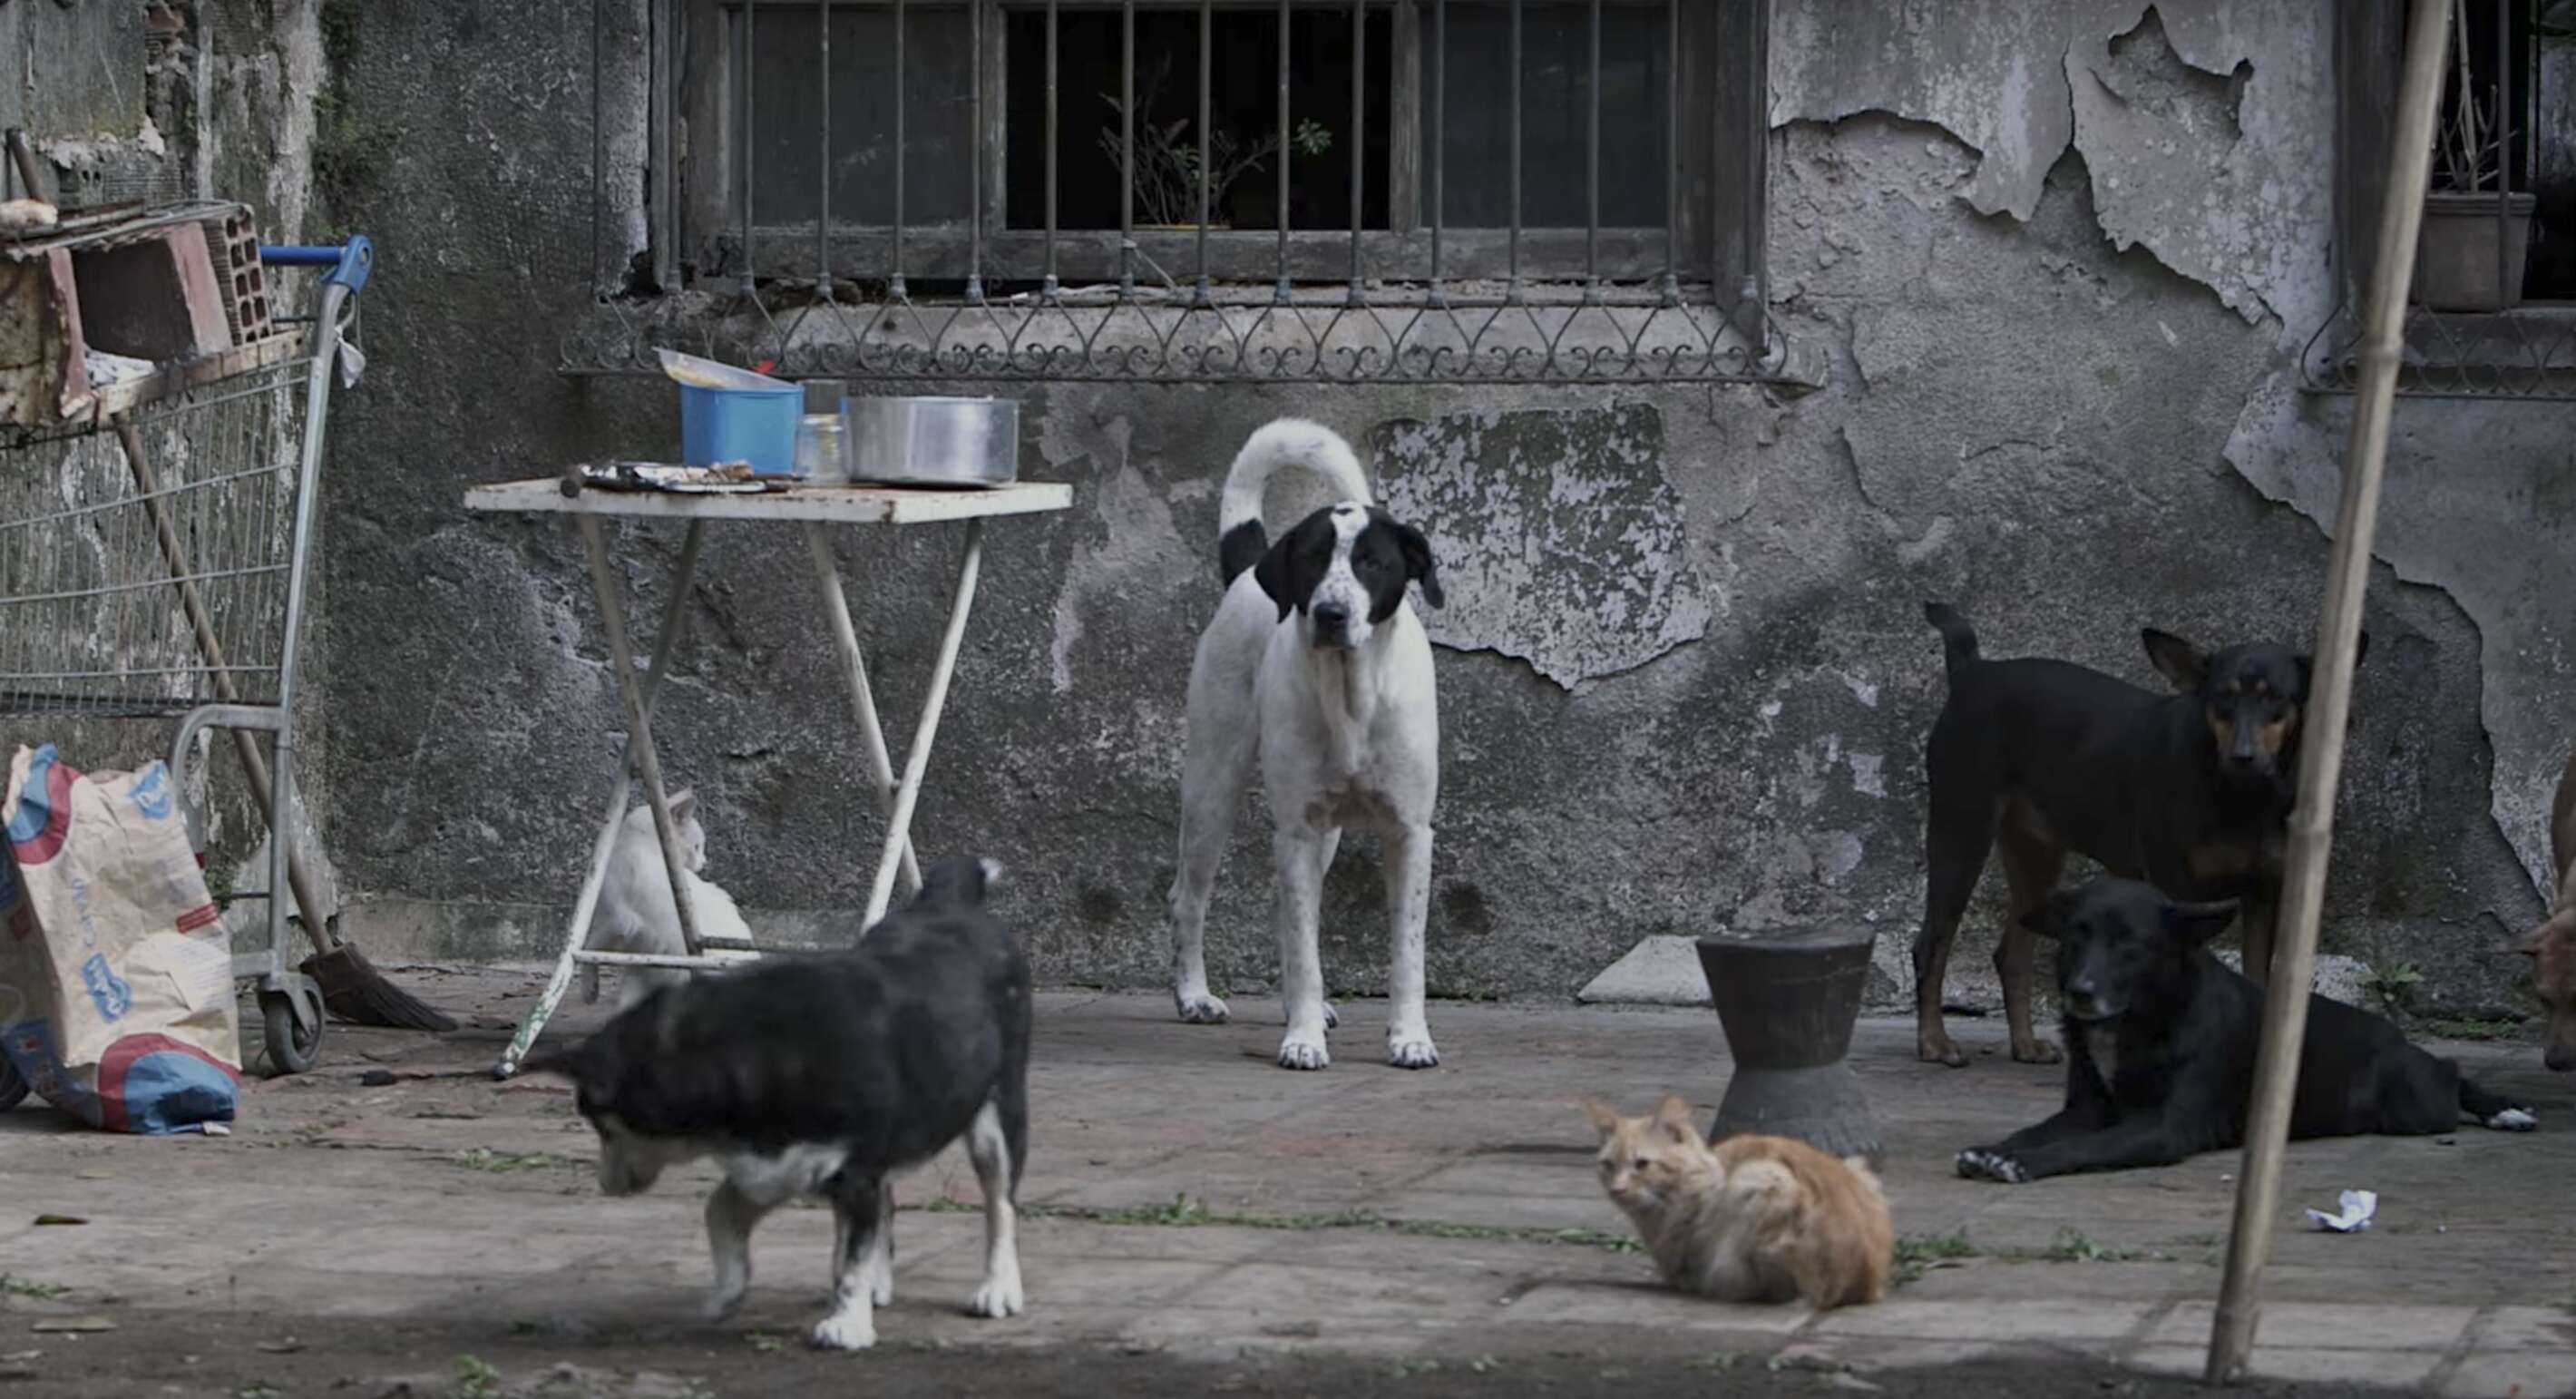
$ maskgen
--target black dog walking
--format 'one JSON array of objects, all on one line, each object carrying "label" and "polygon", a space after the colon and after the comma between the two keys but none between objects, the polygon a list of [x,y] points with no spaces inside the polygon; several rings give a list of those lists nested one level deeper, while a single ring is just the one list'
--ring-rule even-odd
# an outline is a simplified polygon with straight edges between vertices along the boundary
[{"label": "black dog walking", "polygon": [[[2232,905],[2177,905],[2138,882],[2105,878],[2050,897],[2027,920],[2031,931],[2057,942],[2057,970],[2069,1059],[2065,1104],[2061,1112],[1994,1145],[1963,1150],[1955,1160],[1961,1175],[2017,1184],[2066,1173],[2169,1164],[2197,1153],[2241,1146],[2254,1082],[2264,992],[2216,960],[2206,948],[2236,914]],[[2536,1125],[2532,1114],[2471,1082],[2453,1064],[2409,1043],[2392,1022],[2339,1002],[2311,995],[2289,1131],[2294,1139],[2352,1135],[2428,1135],[2451,1131],[2465,1117],[2494,1130],[2527,1131]]]},{"label": "black dog walking", "polygon": [[1966,1063],[1943,1024],[1942,995],[1952,942],[1990,852],[1999,849],[2010,886],[2010,907],[1996,954],[2015,1060],[2056,1063],[2060,1052],[2033,1032],[2030,997],[2035,948],[2024,921],[2053,890],[2070,850],[2182,900],[2241,900],[2246,971],[2260,981],[2269,970],[2287,816],[2291,806],[2311,660],[2273,643],[2244,643],[2207,657],[2189,642],[2151,628],[2141,633],[2146,652],[2179,693],[2161,696],[2073,663],[2041,658],[1984,661],[1967,617],[1937,601],[1924,610],[1944,639],[1949,696],[1928,737],[1927,898],[1915,952],[1919,1057],[1957,1067]]}]

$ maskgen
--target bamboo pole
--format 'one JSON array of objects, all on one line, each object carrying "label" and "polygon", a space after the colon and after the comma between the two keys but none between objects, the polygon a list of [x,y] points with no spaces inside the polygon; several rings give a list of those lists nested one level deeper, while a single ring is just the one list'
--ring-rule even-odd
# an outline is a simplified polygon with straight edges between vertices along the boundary
[{"label": "bamboo pole", "polygon": [[2415,0],[2408,30],[2385,202],[2381,214],[2338,519],[2321,619],[2315,694],[2308,707],[2296,803],[2292,815],[2274,961],[2266,979],[2266,1000],[2251,1111],[2222,1292],[2215,1314],[2204,1379],[2213,1384],[2230,1383],[2244,1372],[2259,1320],[2259,1288],[2268,1253],[2297,1075],[2348,715],[2352,674],[2374,537],[2404,321],[2430,164],[2450,8],[2446,0]]}]

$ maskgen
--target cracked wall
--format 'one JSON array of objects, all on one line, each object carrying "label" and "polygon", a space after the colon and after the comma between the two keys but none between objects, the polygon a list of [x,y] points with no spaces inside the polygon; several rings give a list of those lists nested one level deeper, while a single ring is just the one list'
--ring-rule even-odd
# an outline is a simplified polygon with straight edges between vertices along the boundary
[{"label": "cracked wall", "polygon": [[[1784,0],[1774,6],[1770,263],[1775,315],[1834,371],[1825,390],[1794,399],[1753,388],[1165,388],[1061,383],[1022,393],[1023,475],[1072,484],[1070,512],[993,525],[981,594],[917,832],[924,849],[991,852],[1018,874],[1010,905],[1047,980],[1150,987],[1161,979],[1186,674],[1197,630],[1216,602],[1216,485],[1247,432],[1292,411],[1340,428],[1440,548],[1450,607],[1434,614],[1445,750],[1429,959],[1436,992],[1566,996],[1646,934],[1826,923],[1877,928],[1889,996],[1921,904],[1921,737],[1940,701],[1940,651],[1919,604],[1946,596],[1975,617],[1992,655],[2059,655],[2154,685],[2135,636],[2150,624],[2210,642],[2307,635],[2326,558],[2316,475],[2333,457],[2329,407],[2277,398],[2287,354],[2329,309],[2330,34],[2305,6]],[[550,4],[507,39],[432,7],[368,7],[347,84],[410,140],[353,209],[386,245],[372,300],[377,384],[347,411],[332,493],[332,838],[380,938],[484,955],[550,953],[622,738],[577,550],[559,525],[463,517],[464,486],[667,445],[676,424],[666,389],[552,375],[550,328],[587,311],[587,8]],[[2375,588],[2329,906],[2331,951],[2425,967],[2424,1005],[2464,1014],[2510,1009],[2512,970],[2485,949],[2537,906],[2518,845],[2555,690],[2503,699],[2565,627],[2506,558],[2482,581],[2418,555],[2477,550],[2472,532],[2428,522],[2397,540]],[[878,826],[808,585],[756,530],[715,530],[685,612],[692,634],[655,717],[667,767],[704,797],[715,874],[773,935],[823,935],[863,899]],[[908,733],[936,643],[956,539],[943,531],[855,531],[839,544],[889,728]],[[1267,835],[1257,809],[1236,830],[1209,925],[1212,971],[1236,992],[1269,982]],[[1343,991],[1382,987],[1385,943],[1373,842],[1349,840],[1325,890],[1327,975]],[[2510,504],[2443,493],[2431,468],[2497,410],[2424,438],[2404,509],[2469,518]],[[676,531],[620,529],[632,618],[658,616]],[[2547,495],[2543,443],[2509,435],[2535,502]],[[505,233],[460,213],[458,190],[512,215]]]}]

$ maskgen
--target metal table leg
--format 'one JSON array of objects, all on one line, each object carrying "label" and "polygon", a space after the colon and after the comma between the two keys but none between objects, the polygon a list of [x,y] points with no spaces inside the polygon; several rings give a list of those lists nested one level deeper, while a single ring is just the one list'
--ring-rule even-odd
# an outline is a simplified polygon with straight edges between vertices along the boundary
[{"label": "metal table leg", "polygon": [[[630,797],[639,743],[646,731],[631,724],[607,805],[607,816],[597,837],[561,955],[538,1001],[519,1028],[493,1072],[497,1079],[512,1077],[567,992],[577,968],[576,954],[583,950]],[[686,629],[688,595],[700,553],[703,522],[693,519],[688,523],[650,667],[640,681],[641,706],[647,715],[672,653]],[[617,629],[622,641],[622,614]]]},{"label": "metal table leg", "polygon": [[[880,721],[856,636],[828,530],[821,522],[810,521],[804,526],[807,544],[850,701],[861,728],[869,770],[881,814],[891,825],[895,799],[895,780]],[[916,856],[907,838],[901,847],[901,871],[908,889],[917,892],[922,883]]]},{"label": "metal table leg", "polygon": [[915,736],[889,818],[886,842],[862,928],[873,926],[883,918],[889,906],[898,866],[910,853],[909,830],[974,597],[979,575],[984,519],[970,519],[959,565],[952,606]]}]

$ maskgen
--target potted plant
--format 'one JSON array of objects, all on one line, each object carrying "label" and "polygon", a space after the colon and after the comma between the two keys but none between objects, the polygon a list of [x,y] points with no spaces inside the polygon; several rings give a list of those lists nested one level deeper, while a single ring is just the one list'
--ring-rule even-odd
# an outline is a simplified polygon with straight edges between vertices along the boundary
[{"label": "potted plant", "polygon": [[[2414,278],[2417,300],[2432,310],[2494,313],[2521,301],[2535,198],[2530,192],[2512,192],[2500,161],[2505,132],[2492,87],[2481,93],[2471,80],[2465,44],[2464,0],[2454,0],[2453,49],[2458,65],[2453,104],[2436,133],[2433,177],[2422,214]],[[2501,239],[2498,230],[2500,200],[2504,226]]]},{"label": "potted plant", "polygon": [[[1199,144],[1186,117],[1160,124],[1150,120],[1168,73],[1168,61],[1157,65],[1137,94],[1133,177],[1138,227],[1171,231],[1196,231],[1200,180]],[[1264,167],[1282,147],[1276,132],[1249,145],[1220,129],[1208,137],[1210,228],[1225,228],[1229,189],[1245,175]],[[1293,128],[1288,144],[1299,154],[1313,156],[1331,148],[1330,128],[1306,119]],[[1114,167],[1122,163],[1124,145],[1121,127],[1114,125],[1100,129],[1097,143]],[[1114,114],[1124,111],[1123,104],[1113,95],[1101,95]],[[1238,200],[1250,212],[1253,199]]]}]

